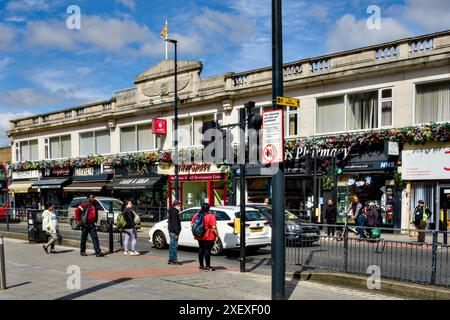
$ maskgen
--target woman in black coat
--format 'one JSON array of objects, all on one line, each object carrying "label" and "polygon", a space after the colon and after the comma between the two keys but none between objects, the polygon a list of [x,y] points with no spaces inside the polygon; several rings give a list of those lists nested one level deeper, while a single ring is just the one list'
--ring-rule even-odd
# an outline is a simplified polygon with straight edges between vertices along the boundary
[{"label": "woman in black coat", "polygon": [[[336,224],[337,214],[337,208],[332,199],[327,200],[327,206],[325,210],[325,215],[326,223],[330,225],[334,225]],[[335,238],[333,238],[335,234],[335,226],[327,226],[327,232],[328,236],[324,239],[327,240],[332,240]]]}]

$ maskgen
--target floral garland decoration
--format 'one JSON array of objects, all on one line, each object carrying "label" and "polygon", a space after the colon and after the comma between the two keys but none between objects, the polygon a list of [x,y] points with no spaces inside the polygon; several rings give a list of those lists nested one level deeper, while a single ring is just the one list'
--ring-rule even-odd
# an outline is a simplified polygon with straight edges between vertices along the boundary
[{"label": "floral garland decoration", "polygon": [[306,146],[321,149],[346,148],[363,147],[370,147],[384,143],[384,141],[393,141],[403,143],[416,144],[424,144],[430,142],[439,142],[441,143],[450,142],[450,122],[444,123],[432,123],[423,125],[406,127],[398,129],[391,129],[373,130],[357,133],[347,133],[333,136],[317,137],[311,137],[289,140],[285,142],[286,151],[291,151],[299,147]]}]

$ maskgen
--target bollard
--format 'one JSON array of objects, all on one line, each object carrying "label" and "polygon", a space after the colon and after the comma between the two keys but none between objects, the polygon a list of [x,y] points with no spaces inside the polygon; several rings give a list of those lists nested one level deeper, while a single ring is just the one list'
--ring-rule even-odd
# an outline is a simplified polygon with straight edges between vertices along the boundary
[{"label": "bollard", "polygon": [[5,290],[6,288],[5,262],[4,251],[4,240],[3,236],[0,235],[0,290]]}]

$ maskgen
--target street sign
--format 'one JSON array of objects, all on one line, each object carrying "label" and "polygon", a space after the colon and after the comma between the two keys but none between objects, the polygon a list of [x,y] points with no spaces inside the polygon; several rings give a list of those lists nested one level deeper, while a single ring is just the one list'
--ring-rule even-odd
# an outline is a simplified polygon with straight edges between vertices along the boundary
[{"label": "street sign", "polygon": [[280,110],[268,111],[263,112],[262,139],[262,154],[261,158],[263,164],[280,163],[284,162],[284,138],[283,115],[283,111],[281,108]]},{"label": "street sign", "polygon": [[298,108],[300,107],[300,99],[286,97],[282,97],[278,96],[277,99],[277,105],[288,106]]}]

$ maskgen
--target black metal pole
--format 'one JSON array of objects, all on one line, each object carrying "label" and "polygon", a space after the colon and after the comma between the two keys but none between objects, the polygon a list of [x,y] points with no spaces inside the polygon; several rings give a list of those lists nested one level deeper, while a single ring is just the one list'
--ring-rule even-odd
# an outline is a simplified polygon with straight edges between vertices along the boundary
[{"label": "black metal pole", "polygon": [[114,219],[113,204],[111,200],[109,203],[109,226],[109,252],[112,253],[114,252],[114,241],[113,239]]},{"label": "black metal pole", "polygon": [[[279,169],[272,178],[273,188],[273,196],[272,232],[272,300],[285,300],[285,217],[284,213],[285,209],[284,199],[285,195],[285,184],[284,163],[279,163]],[[272,0],[272,88],[273,110],[279,109],[276,101],[278,96],[283,96],[283,57],[282,34],[282,0]]]},{"label": "black metal pole", "polygon": [[6,288],[6,274],[5,265],[4,246],[4,239],[2,235],[0,235],[0,290],[5,290]]},{"label": "black metal pole", "polygon": [[245,164],[246,158],[246,144],[245,137],[246,115],[246,111],[244,107],[239,110],[240,134],[240,151],[244,152],[244,156],[240,158],[240,166],[239,164],[240,172],[240,272],[246,272],[246,263],[245,246],[246,242],[245,237],[245,222],[246,224],[245,207],[246,200],[245,198],[246,168]]},{"label": "black metal pole", "polygon": [[174,76],[175,80],[174,87],[174,129],[176,133],[175,138],[174,149],[175,147],[175,187],[175,196],[176,200],[180,200],[179,189],[179,178],[178,155],[178,131],[177,133],[178,127],[178,105],[177,72],[177,41],[174,41],[175,54],[174,55]]},{"label": "black metal pole", "polygon": [[313,171],[313,176],[314,174],[313,181],[313,198],[314,196],[313,203],[313,211],[312,215],[314,218],[315,219],[313,220],[316,224],[318,221],[316,216],[317,200],[318,195],[317,188],[317,150],[315,149],[312,151],[314,152]]}]

